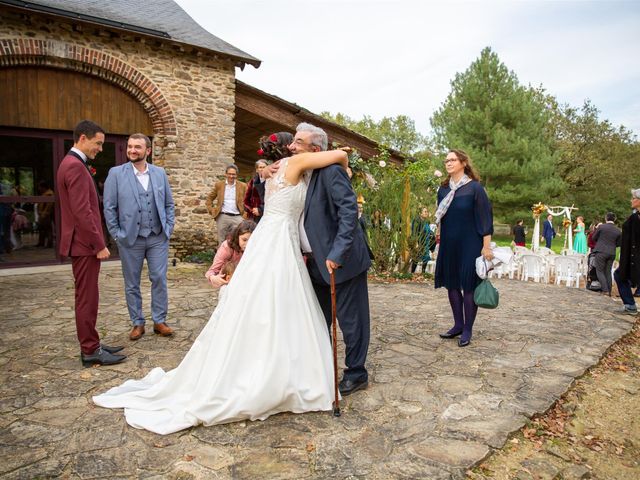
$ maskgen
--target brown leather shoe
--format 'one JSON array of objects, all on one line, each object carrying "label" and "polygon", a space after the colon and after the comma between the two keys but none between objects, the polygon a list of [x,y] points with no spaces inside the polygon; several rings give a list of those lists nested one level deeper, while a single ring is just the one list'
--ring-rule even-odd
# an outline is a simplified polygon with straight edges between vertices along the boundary
[{"label": "brown leather shoe", "polygon": [[174,333],[172,329],[166,325],[166,323],[162,322],[164,323],[156,323],[154,324],[154,328],[153,330],[155,334],[158,334],[164,337],[170,336]]},{"label": "brown leather shoe", "polygon": [[144,325],[136,325],[138,326],[134,326],[134,327],[130,333],[130,337],[129,335],[130,340],[135,341],[139,339],[144,335],[145,331]]}]

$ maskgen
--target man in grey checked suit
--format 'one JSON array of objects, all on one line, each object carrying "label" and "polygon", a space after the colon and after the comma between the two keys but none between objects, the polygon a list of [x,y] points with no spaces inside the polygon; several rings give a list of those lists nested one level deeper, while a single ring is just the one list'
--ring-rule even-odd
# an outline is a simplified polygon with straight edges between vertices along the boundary
[{"label": "man in grey checked suit", "polygon": [[146,135],[137,133],[130,136],[127,143],[127,153],[128,163],[111,168],[105,182],[103,199],[105,221],[110,234],[116,240],[121,260],[127,305],[133,328],[130,334],[130,340],[138,340],[145,332],[145,321],[140,290],[141,273],[144,260],[146,257],[151,285],[151,308],[154,333],[164,336],[171,336],[174,332],[166,323],[168,306],[167,275],[169,240],[175,223],[174,204],[167,176],[164,169],[147,163],[147,159],[151,152],[151,141]]},{"label": "man in grey checked suit", "polygon": [[621,230],[614,225],[617,216],[612,212],[608,212],[605,217],[605,223],[598,226],[592,237],[592,241],[595,241],[595,246],[592,250],[596,272],[598,280],[601,285],[601,293],[611,296],[612,278],[612,266],[616,256],[616,248],[620,246],[621,236]]}]

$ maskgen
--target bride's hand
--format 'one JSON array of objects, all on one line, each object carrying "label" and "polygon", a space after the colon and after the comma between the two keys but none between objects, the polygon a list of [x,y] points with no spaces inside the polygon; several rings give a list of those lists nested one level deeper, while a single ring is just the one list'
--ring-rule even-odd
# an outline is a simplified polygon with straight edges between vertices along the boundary
[{"label": "bride's hand", "polygon": [[278,170],[280,166],[280,162],[279,160],[264,168],[260,174],[262,178],[267,179],[272,177]]}]

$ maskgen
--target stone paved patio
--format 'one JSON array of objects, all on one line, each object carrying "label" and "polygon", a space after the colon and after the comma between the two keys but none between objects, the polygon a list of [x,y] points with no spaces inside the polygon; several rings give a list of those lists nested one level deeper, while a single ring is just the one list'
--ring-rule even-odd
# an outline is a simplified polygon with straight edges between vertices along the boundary
[{"label": "stone paved patio", "polygon": [[214,427],[199,427],[165,437],[127,427],[121,412],[94,407],[90,396],[131,377],[140,377],[155,365],[167,369],[176,366],[208,318],[216,302],[216,295],[203,280],[204,266],[182,265],[170,269],[170,324],[177,329],[177,336],[167,339],[148,334],[134,344],[127,339],[129,329],[119,266],[110,264],[102,272],[99,329],[107,344],[125,344],[128,361],[115,367],[81,368],[73,318],[73,283],[70,271],[48,271],[16,276],[0,275],[0,366],[0,477],[5,478],[209,478],[213,479],[300,478],[462,478],[466,470],[504,443],[510,433],[522,426],[529,416],[547,409],[586,369],[596,363],[607,347],[631,329],[631,319],[612,313],[619,304],[583,290],[497,279],[502,306],[494,311],[480,310],[472,346],[462,349],[453,341],[441,341],[436,334],[450,327],[450,314],[445,292],[424,284],[371,284],[372,336],[369,359],[371,381],[369,389],[344,399],[341,418],[335,419],[330,412],[299,415],[281,414],[260,422],[246,422]]}]

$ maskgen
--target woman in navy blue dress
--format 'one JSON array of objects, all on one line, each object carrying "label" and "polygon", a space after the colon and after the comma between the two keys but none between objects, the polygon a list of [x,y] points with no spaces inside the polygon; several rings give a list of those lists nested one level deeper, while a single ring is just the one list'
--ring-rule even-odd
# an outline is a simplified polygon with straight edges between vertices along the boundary
[{"label": "woman in navy blue dress", "polygon": [[460,336],[458,344],[461,348],[470,344],[477,308],[473,298],[475,289],[481,280],[476,273],[474,260],[481,255],[490,260],[493,256],[490,246],[493,224],[492,207],[485,190],[479,182],[480,177],[472,166],[469,156],[463,150],[451,150],[446,157],[445,166],[448,174],[438,191],[438,209],[436,213],[436,223],[439,224],[440,244],[436,263],[435,280],[435,288],[444,287],[448,290],[448,295],[454,318],[454,326],[439,337],[448,339]]}]

